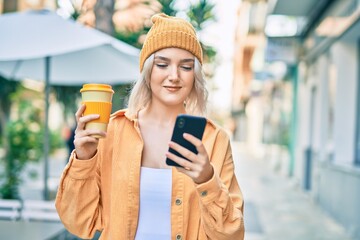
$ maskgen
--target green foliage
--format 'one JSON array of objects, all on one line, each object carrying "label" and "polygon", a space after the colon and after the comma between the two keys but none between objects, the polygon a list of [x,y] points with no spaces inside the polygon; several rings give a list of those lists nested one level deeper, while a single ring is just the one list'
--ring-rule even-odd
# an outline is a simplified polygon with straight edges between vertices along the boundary
[{"label": "green foliage", "polygon": [[[12,104],[11,97],[18,87],[20,82],[8,80],[0,75],[0,94],[1,98],[0,105],[0,144],[3,150],[1,151],[5,151],[5,155],[7,154],[8,144],[8,140],[6,136],[7,127],[7,123],[9,118],[11,106]],[[7,196],[9,191],[10,192],[15,190],[11,187],[16,180],[12,179],[6,179],[5,176],[1,176],[1,183],[5,181],[4,185],[8,186],[0,189],[0,194],[3,196]],[[5,168],[5,174],[7,171]]]},{"label": "green foliage", "polygon": [[74,118],[74,115],[77,110],[78,106],[78,99],[79,101],[81,95],[80,92],[80,87],[76,86],[51,86],[54,91],[57,101],[63,105],[65,119],[67,120],[68,117]]},{"label": "green foliage", "polygon": [[20,174],[28,161],[35,161],[39,160],[42,153],[43,137],[41,129],[40,124],[26,120],[20,119],[15,121],[10,121],[7,127],[7,137],[9,140],[9,144],[7,154],[5,158],[6,162],[6,176],[5,184],[1,187],[0,192],[3,198],[11,199],[15,198],[19,198],[18,189],[19,184],[21,183]]},{"label": "green foliage", "polygon": [[9,149],[8,153],[7,158],[14,159],[14,161],[19,161],[19,164],[23,165],[28,161],[35,161],[39,159],[41,155],[42,151],[43,139],[43,132],[39,123],[30,121],[29,119],[19,119],[14,121],[10,121],[7,127],[7,131],[9,142]]},{"label": "green foliage", "polygon": [[39,115],[37,110],[27,101],[21,101],[19,104],[19,111],[21,115],[17,120],[9,121],[6,127],[6,136],[8,140],[8,146],[7,153],[5,157],[5,166],[6,177],[4,185],[1,187],[0,192],[3,198],[7,198],[11,199],[15,198],[19,198],[18,187],[21,182],[20,174],[28,161],[35,161],[39,159],[42,153],[43,137],[43,133],[41,125],[38,121],[35,121]]},{"label": "green foliage", "polygon": [[0,77],[0,94],[1,98],[0,105],[0,136],[3,136],[3,134],[5,127],[7,121],[10,114],[10,108],[12,103],[11,101],[11,97],[12,93],[14,93],[20,84],[19,82],[11,80],[9,80],[1,76]]},{"label": "green foliage", "polygon": [[[190,21],[194,27],[197,31],[201,31],[205,26],[208,23],[216,21],[216,18],[213,12],[213,8],[216,6],[207,0],[200,0],[200,1],[194,4],[190,5],[190,7],[187,13],[187,15],[190,19]],[[202,47],[204,56],[204,62],[211,62],[215,61],[216,56],[217,52],[216,49],[201,42]]]},{"label": "green foliage", "polygon": [[158,0],[158,1],[162,6],[162,12],[170,16],[175,16],[177,12],[174,8],[174,6],[175,0]]},{"label": "green foliage", "polygon": [[74,12],[71,14],[71,18],[75,20],[77,20],[81,14],[78,10],[77,11],[75,7],[74,6]]},{"label": "green foliage", "polygon": [[[20,87],[12,99],[17,105],[17,118],[7,122],[5,130],[5,136],[7,140],[6,153],[4,161],[5,167],[5,175],[3,176],[2,183],[0,190],[1,197],[7,199],[15,199],[19,198],[18,188],[21,182],[21,173],[28,162],[32,162],[39,161],[43,154],[44,132],[44,125],[41,119],[42,116],[41,109],[35,106],[32,102],[27,100],[27,93]],[[50,133],[50,143],[51,141],[50,151],[61,146],[62,145],[61,138],[59,133]]]},{"label": "green foliage", "polygon": [[5,78],[0,75],[0,84],[1,86],[0,91],[0,95],[2,99],[1,103],[3,103],[3,97],[8,95],[10,93],[14,92],[20,84],[18,81],[12,80]]},{"label": "green foliage", "polygon": [[[80,9],[77,8],[73,0],[69,1],[70,5],[71,4],[73,11],[74,12],[70,12],[70,16],[73,20],[77,20],[81,14]],[[58,6],[58,1],[56,1],[57,3]]]},{"label": "green foliage", "polygon": [[145,28],[140,31],[136,32],[132,32],[126,31],[127,32],[121,31],[119,31],[115,32],[115,36],[114,37],[135,47],[140,48],[142,47],[142,45],[139,41],[139,37],[145,34],[146,34],[149,29],[147,28]]},{"label": "green foliage", "polygon": [[[50,144],[49,149],[50,153],[54,153],[55,150],[61,148],[65,147],[65,144],[61,134],[61,131],[50,131]],[[42,129],[42,133],[44,130],[45,129]]]},{"label": "green foliage", "polygon": [[207,0],[200,0],[198,3],[191,5],[189,10],[187,14],[189,18],[190,18],[193,25],[198,31],[203,29],[204,28],[204,24],[216,20],[215,16],[213,12],[213,8],[216,6]]},{"label": "green foliage", "polygon": [[113,103],[112,108],[113,112],[117,110],[122,109],[127,107],[126,105],[128,98],[132,85],[130,84],[124,84],[126,85],[113,86],[114,91],[115,93],[113,97]]},{"label": "green foliage", "polygon": [[202,50],[203,48],[204,61],[207,62],[211,62],[215,61],[215,60],[217,53],[216,49],[201,42]]}]

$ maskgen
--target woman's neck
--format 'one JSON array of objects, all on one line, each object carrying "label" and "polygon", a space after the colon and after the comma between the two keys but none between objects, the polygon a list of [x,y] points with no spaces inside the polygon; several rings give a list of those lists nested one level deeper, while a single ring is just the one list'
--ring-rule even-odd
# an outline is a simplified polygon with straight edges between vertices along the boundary
[{"label": "woman's neck", "polygon": [[186,114],[184,106],[179,106],[177,107],[173,106],[169,107],[154,105],[150,103],[149,106],[139,112],[139,118],[146,119],[147,119],[148,122],[152,122],[154,124],[164,126],[164,127],[169,126],[173,126],[175,122],[176,118],[179,114]]}]

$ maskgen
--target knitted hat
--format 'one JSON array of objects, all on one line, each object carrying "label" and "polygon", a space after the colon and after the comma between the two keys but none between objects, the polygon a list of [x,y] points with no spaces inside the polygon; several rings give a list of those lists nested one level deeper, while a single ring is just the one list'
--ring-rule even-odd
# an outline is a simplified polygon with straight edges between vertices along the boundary
[{"label": "knitted hat", "polygon": [[200,61],[201,65],[203,60],[201,46],[197,38],[195,30],[191,24],[182,18],[172,17],[162,13],[154,15],[151,19],[153,24],[147,35],[140,54],[140,71],[142,71],[145,60],[153,53],[157,51],[165,48],[174,47],[183,49],[188,51],[192,53]]}]

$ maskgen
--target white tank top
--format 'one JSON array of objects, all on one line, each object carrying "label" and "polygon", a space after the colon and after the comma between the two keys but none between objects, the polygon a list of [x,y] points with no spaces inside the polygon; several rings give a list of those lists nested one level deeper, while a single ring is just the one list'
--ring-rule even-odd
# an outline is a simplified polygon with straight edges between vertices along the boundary
[{"label": "white tank top", "polygon": [[171,205],[172,183],[172,169],[161,169],[141,167],[140,182],[140,197],[139,220],[135,240],[171,240]]}]

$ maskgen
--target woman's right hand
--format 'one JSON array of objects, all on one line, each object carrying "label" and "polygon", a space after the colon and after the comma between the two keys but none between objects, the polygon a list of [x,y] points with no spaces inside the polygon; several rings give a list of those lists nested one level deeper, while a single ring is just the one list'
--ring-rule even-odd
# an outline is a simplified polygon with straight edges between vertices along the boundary
[{"label": "woman's right hand", "polygon": [[99,135],[106,137],[106,133],[98,130],[94,130],[90,129],[85,130],[85,126],[87,122],[100,118],[98,114],[92,114],[83,116],[86,106],[82,104],[77,111],[75,115],[76,116],[77,126],[75,130],[74,142],[75,150],[76,155],[78,160],[86,160],[92,158],[96,153],[99,140],[100,139],[90,136],[94,134]]}]

